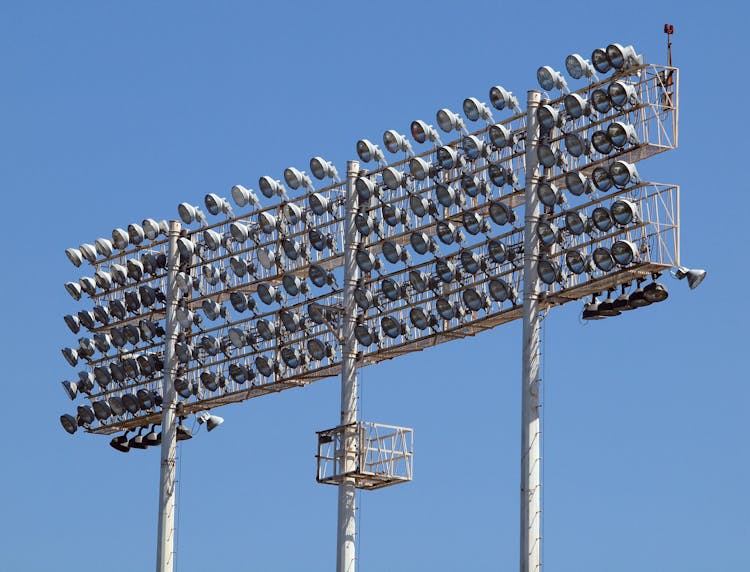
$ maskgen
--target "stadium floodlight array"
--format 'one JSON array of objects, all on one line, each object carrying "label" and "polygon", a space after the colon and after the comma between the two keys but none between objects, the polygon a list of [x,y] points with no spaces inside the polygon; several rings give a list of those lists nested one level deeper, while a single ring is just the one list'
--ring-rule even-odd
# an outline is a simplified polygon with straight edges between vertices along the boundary
[{"label": "stadium floodlight array", "polygon": [[[583,319],[601,319],[667,299],[667,288],[656,279],[667,270],[696,286],[706,274],[679,266],[679,187],[646,181],[635,164],[677,146],[677,69],[645,63],[632,47],[614,44],[593,51],[590,62],[574,53],[564,61],[570,78],[588,83],[572,92],[561,73],[543,65],[536,74],[542,90],[561,92],[551,99],[531,90],[525,112],[514,95],[501,86],[490,87],[487,104],[472,96],[463,101],[464,118],[445,107],[436,113],[437,129],[423,120],[412,121],[409,130],[415,145],[397,130],[387,130],[382,138],[386,152],[403,156],[389,163],[381,148],[365,138],[354,146],[361,163],[351,161],[342,182],[334,165],[318,156],[310,160],[310,174],[290,166],[279,180],[264,174],[257,183],[261,195],[274,203],[264,207],[256,192],[238,184],[231,189],[232,202],[213,193],[204,197],[204,209],[184,202],[177,208],[182,225],[149,220],[65,252],[75,267],[90,262],[95,273],[64,286],[75,300],[87,295],[94,306],[64,317],[72,333],[90,332],[62,354],[72,367],[84,366],[75,380],[62,383],[71,400],[83,394],[89,403],[60,418],[66,432],[122,433],[111,445],[121,451],[159,444],[164,405],[174,403],[174,415],[181,419],[194,414],[211,429],[223,421],[207,410],[342,374],[345,381],[356,368],[489,329],[511,320],[524,319],[524,473],[522,509],[522,570],[534,570],[539,561],[540,533],[538,424],[538,326],[542,310],[576,300],[585,300]],[[353,528],[341,524],[353,515],[353,500],[340,515],[338,569],[353,570]],[[334,474],[328,481],[345,487],[357,484]],[[175,438],[190,438],[190,431],[180,422]],[[322,435],[340,434],[353,417]]]}]

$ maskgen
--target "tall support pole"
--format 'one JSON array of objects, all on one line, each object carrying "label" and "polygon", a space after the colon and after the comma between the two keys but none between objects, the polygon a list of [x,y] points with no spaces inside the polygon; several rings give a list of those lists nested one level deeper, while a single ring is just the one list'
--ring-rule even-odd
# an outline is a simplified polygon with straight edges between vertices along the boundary
[{"label": "tall support pole", "polygon": [[168,254],[168,274],[166,292],[166,333],[162,393],[163,397],[162,410],[161,454],[157,552],[156,572],[173,572],[174,535],[176,464],[176,400],[173,380],[176,368],[175,345],[178,332],[178,324],[176,314],[178,291],[175,282],[178,271],[178,253],[177,242],[182,227],[178,221],[171,221],[169,231]]},{"label": "tall support pole", "polygon": [[[359,271],[356,260],[357,236],[355,222],[357,200],[355,181],[359,168],[358,161],[347,161],[344,237],[344,274],[342,331],[343,343],[342,367],[341,406],[340,424],[345,427],[343,442],[344,450],[343,473],[350,473],[356,469],[356,430],[353,424],[357,421],[357,402],[358,396],[356,359],[357,343],[354,333],[356,314],[356,310],[354,294],[359,276]],[[337,557],[336,572],[355,572],[356,498],[356,490],[353,479],[347,478],[338,487]]]},{"label": "tall support pole", "polygon": [[527,109],[527,129],[525,147],[525,205],[523,322],[522,383],[521,503],[520,542],[520,572],[540,572],[542,567],[541,558],[541,520],[542,516],[541,495],[541,431],[539,409],[540,318],[539,311],[539,279],[537,273],[537,264],[539,257],[539,242],[536,236],[536,228],[540,213],[540,205],[535,190],[539,177],[537,150],[539,138],[539,127],[536,113],[541,99],[540,92],[532,90],[528,92]]}]

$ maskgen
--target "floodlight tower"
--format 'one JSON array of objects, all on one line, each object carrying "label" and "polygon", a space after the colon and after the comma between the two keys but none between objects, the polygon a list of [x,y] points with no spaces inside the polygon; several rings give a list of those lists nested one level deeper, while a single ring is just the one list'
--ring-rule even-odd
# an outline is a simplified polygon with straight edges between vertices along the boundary
[{"label": "floodlight tower", "polygon": [[183,422],[190,414],[210,431],[223,421],[208,410],[341,375],[340,425],[318,432],[316,481],[338,487],[337,572],[355,572],[355,494],[412,480],[413,430],[357,419],[357,369],[488,330],[514,320],[523,321],[520,535],[520,572],[539,572],[542,568],[542,511],[539,337],[542,313],[571,301],[586,300],[582,316],[586,321],[611,317],[666,300],[669,292],[657,279],[667,271],[697,288],[706,272],[681,266],[679,247],[679,187],[641,179],[635,163],[677,147],[677,68],[646,64],[633,47],[614,44],[592,51],[591,62],[574,53],[565,60],[569,77],[590,82],[572,92],[562,74],[545,65],[536,74],[543,92],[529,90],[525,112],[514,95],[499,85],[488,90],[491,107],[512,115],[496,120],[488,105],[471,96],[463,101],[464,116],[474,127],[445,107],[436,113],[436,124],[452,140],[443,142],[434,127],[421,120],[411,122],[411,138],[428,149],[417,152],[400,132],[388,129],[382,139],[387,152],[404,155],[388,163],[381,148],[365,138],[355,144],[360,161],[348,161],[344,182],[333,165],[318,155],[310,160],[310,172],[323,186],[317,190],[307,173],[291,166],[282,175],[293,196],[280,180],[266,174],[258,179],[260,193],[273,203],[264,207],[252,189],[236,184],[230,192],[240,212],[236,214],[226,199],[212,193],[203,198],[208,215],[224,218],[210,222],[201,208],[185,202],[178,206],[181,223],[147,220],[65,252],[76,268],[88,261],[95,273],[64,286],[77,302],[86,294],[95,306],[63,318],[74,335],[85,329],[91,333],[61,352],[70,366],[84,365],[76,381],[62,382],[71,401],[82,395],[91,403],[59,418],[66,432],[125,433],[112,439],[111,446],[121,452],[161,445],[157,572],[172,572],[176,442],[193,437]]}]

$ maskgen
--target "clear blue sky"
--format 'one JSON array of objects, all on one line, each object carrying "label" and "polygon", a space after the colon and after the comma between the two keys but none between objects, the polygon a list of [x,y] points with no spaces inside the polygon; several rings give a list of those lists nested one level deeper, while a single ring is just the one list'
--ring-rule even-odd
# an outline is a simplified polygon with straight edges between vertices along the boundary
[{"label": "clear blue sky", "polygon": [[[744,109],[748,83],[743,49],[748,11],[741,3],[627,2],[534,3],[378,2],[373,3],[28,1],[0,6],[0,57],[4,78],[1,94],[0,183],[5,199],[4,324],[0,349],[5,367],[0,490],[0,572],[99,570],[130,572],[154,568],[159,451],[116,453],[104,437],[63,433],[57,417],[72,408],[59,383],[72,373],[58,351],[72,339],[61,317],[77,307],[61,286],[76,274],[62,251],[148,217],[171,218],[182,200],[199,203],[208,191],[228,196],[232,184],[256,187],[259,175],[280,176],[287,165],[304,168],[312,155],[323,155],[343,169],[359,138],[378,140],[389,127],[406,132],[411,119],[429,119],[443,106],[458,110],[465,96],[485,98],[490,85],[502,84],[523,98],[541,64],[563,69],[564,57],[613,42],[633,43],[649,62],[666,63],[664,22],[675,24],[674,61],[681,68],[680,149],[640,164],[643,178],[682,185],[682,252],[684,264],[707,268],[710,276],[697,291],[670,279],[668,302],[598,323],[580,324],[578,304],[552,312],[544,327],[545,437],[545,562],[549,571],[749,570],[750,461],[748,457],[747,309],[738,290],[750,279],[744,254],[746,182]],[[518,561],[520,326],[512,323],[489,333],[363,370],[364,418],[416,428],[415,478],[413,483],[361,495],[360,571],[514,570]],[[225,425],[209,435],[202,431],[181,449],[177,571],[325,571],[334,569],[336,489],[315,484],[315,431],[338,424],[339,383],[331,380],[224,409]]]}]

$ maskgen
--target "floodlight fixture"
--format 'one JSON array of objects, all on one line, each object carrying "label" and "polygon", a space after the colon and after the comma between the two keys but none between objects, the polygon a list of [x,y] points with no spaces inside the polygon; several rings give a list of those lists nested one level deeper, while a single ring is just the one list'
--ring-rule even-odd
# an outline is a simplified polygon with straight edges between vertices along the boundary
[{"label": "floodlight fixture", "polygon": [[389,152],[394,154],[400,152],[404,152],[411,156],[414,154],[411,144],[407,138],[394,130],[387,130],[383,136],[383,141],[384,145]]},{"label": "floodlight fixture", "polygon": [[505,244],[500,241],[496,239],[491,239],[488,243],[488,252],[490,259],[499,264],[502,264],[507,261],[508,249]]},{"label": "floodlight fixture", "polygon": [[435,194],[438,201],[443,207],[448,208],[452,207],[454,205],[458,205],[462,204],[463,195],[457,192],[453,185],[440,182],[435,184]]},{"label": "floodlight fixture", "polygon": [[508,147],[512,147],[515,143],[515,137],[509,128],[504,125],[498,123],[490,126],[488,133],[491,144],[498,150]]},{"label": "floodlight fixture", "polygon": [[410,320],[414,327],[420,330],[424,330],[430,327],[434,327],[437,323],[437,318],[428,311],[420,307],[413,307],[410,312]]},{"label": "floodlight fixture", "polygon": [[129,236],[127,231],[121,228],[117,228],[112,231],[112,243],[115,248],[119,250],[124,250],[128,247],[129,243]]},{"label": "floodlight fixture", "polygon": [[548,285],[551,285],[562,280],[562,275],[558,264],[554,261],[546,259],[541,259],[537,264],[537,273],[542,282]]},{"label": "floodlight fixture", "polygon": [[565,255],[565,263],[568,269],[574,274],[579,275],[588,270],[589,270],[589,262],[579,250],[568,250]]},{"label": "floodlight fixture", "polygon": [[153,241],[153,240],[157,239],[160,234],[166,234],[165,229],[167,225],[166,221],[159,222],[153,219],[147,218],[142,221],[141,225],[144,231],[145,237],[149,240]]},{"label": "floodlight fixture", "polygon": [[487,155],[487,147],[484,141],[473,135],[468,135],[463,137],[461,143],[461,147],[464,153],[464,156],[470,161],[474,161]]},{"label": "floodlight fixture", "polygon": [[486,104],[473,97],[469,97],[464,100],[463,105],[463,110],[464,114],[469,121],[475,122],[481,119],[485,121],[494,123],[494,119],[490,110]]},{"label": "floodlight fixture", "polygon": [[564,214],[565,228],[571,235],[578,236],[582,235],[587,229],[588,222],[584,215],[577,211],[570,211]]},{"label": "floodlight fixture", "polygon": [[562,155],[556,144],[539,144],[537,147],[537,157],[541,165],[546,168],[551,168],[561,163],[562,161]]},{"label": "floodlight fixture", "polygon": [[643,295],[646,300],[653,303],[658,302],[665,301],[668,297],[668,292],[667,288],[663,285],[655,281],[653,281],[646,286],[643,290]]},{"label": "floodlight fixture", "polygon": [[107,258],[112,255],[113,251],[113,245],[110,239],[103,238],[99,238],[95,240],[95,248],[97,253],[102,257]]},{"label": "floodlight fixture", "polygon": [[465,131],[465,125],[462,119],[458,115],[446,108],[442,108],[436,113],[436,117],[439,128],[446,133],[450,133],[453,131]]},{"label": "floodlight fixture", "polygon": [[79,249],[73,248],[65,248],[65,253],[70,262],[76,267],[80,267],[83,261],[82,255]]},{"label": "floodlight fixture", "polygon": [[608,94],[613,106],[618,109],[622,109],[628,104],[636,104],[636,92],[635,87],[631,84],[621,80],[617,80],[608,86]]},{"label": "floodlight fixture", "polygon": [[133,223],[128,226],[128,232],[130,243],[136,246],[138,246],[142,243],[145,238],[145,232],[141,226],[137,224]]},{"label": "floodlight fixture", "polygon": [[87,276],[83,276],[79,281],[81,291],[93,297],[96,292],[96,281],[92,278]]},{"label": "floodlight fixture", "polygon": [[94,245],[84,243],[79,246],[79,250],[84,259],[88,261],[91,264],[95,264],[97,257],[97,251]]},{"label": "floodlight fixture", "polygon": [[602,166],[597,166],[592,172],[592,176],[591,178],[594,186],[599,190],[605,192],[612,188],[614,183],[609,170]]},{"label": "floodlight fixture", "polygon": [[613,303],[613,308],[621,312],[625,311],[629,311],[635,309],[630,303],[629,296],[626,292],[626,285],[622,283],[621,290],[621,294],[617,297]]},{"label": "floodlight fixture", "polygon": [[321,157],[317,156],[310,159],[310,169],[314,177],[319,180],[322,180],[329,177],[335,181],[339,181],[339,175],[337,170],[333,163],[327,161]]},{"label": "floodlight fixture", "polygon": [[553,207],[564,202],[565,198],[563,192],[558,189],[555,185],[545,180],[541,180],[536,186],[536,193],[538,198],[543,205],[549,207]]},{"label": "floodlight fixture", "polygon": [[386,298],[391,301],[397,301],[406,296],[406,289],[403,284],[401,284],[390,278],[387,278],[381,281],[381,291]]},{"label": "floodlight fixture", "polygon": [[482,232],[488,232],[490,229],[489,224],[475,211],[465,211],[462,216],[462,223],[465,230],[472,235],[476,235]]},{"label": "floodlight fixture", "polygon": [[388,167],[382,171],[382,177],[384,186],[391,190],[397,190],[402,187],[406,186],[408,179],[407,174],[393,167]]},{"label": "floodlight fixture", "polygon": [[467,250],[461,252],[460,258],[463,269],[469,274],[474,275],[486,269],[486,263],[477,253]]},{"label": "floodlight fixture", "polygon": [[589,141],[575,133],[567,133],[564,138],[565,147],[567,152],[572,156],[577,158],[583,155],[588,155],[590,151]]},{"label": "floodlight fixture", "polygon": [[[459,231],[453,223],[446,221],[439,221],[436,227],[436,233],[438,238],[443,244],[450,245],[456,242],[461,242],[463,238]],[[412,234],[412,245],[419,254],[425,254],[428,250],[432,251],[431,248],[432,242],[424,243],[424,233]]]},{"label": "floodlight fixture", "polygon": [[604,247],[597,247],[592,254],[592,259],[595,266],[600,270],[604,272],[609,272],[615,267],[615,261],[610,250]]},{"label": "floodlight fixture", "polygon": [[489,281],[489,292],[492,299],[501,303],[507,300],[515,301],[517,294],[514,289],[509,283],[502,279],[496,278]]},{"label": "floodlight fixture", "polygon": [[537,118],[542,129],[546,131],[549,131],[555,127],[560,127],[562,118],[557,108],[554,107],[548,104],[542,104],[537,109]]},{"label": "floodlight fixture", "polygon": [[465,306],[474,313],[480,310],[485,309],[490,305],[485,294],[477,291],[475,288],[469,287],[462,292],[462,298]]},{"label": "floodlight fixture", "polygon": [[590,99],[592,107],[598,112],[602,114],[608,113],[612,107],[612,102],[607,91],[599,88],[592,92]]},{"label": "floodlight fixture", "polygon": [[679,265],[673,272],[674,277],[680,280],[687,278],[689,287],[690,289],[694,289],[702,283],[706,276],[707,272],[702,269],[690,269]]},{"label": "floodlight fixture", "polygon": [[617,70],[620,70],[640,65],[643,63],[643,57],[635,52],[635,50],[632,45],[625,47],[616,43],[614,43],[607,46],[606,51],[606,56],[611,66]]},{"label": "floodlight fixture", "polygon": [[333,212],[334,204],[326,197],[319,193],[312,193],[308,198],[308,204],[311,210],[315,215],[320,216]]},{"label": "floodlight fixture", "polygon": [[185,419],[180,418],[180,423],[176,429],[176,440],[181,441],[188,440],[192,438],[192,431],[181,422]]},{"label": "floodlight fixture", "polygon": [[566,69],[569,75],[574,79],[579,79],[583,77],[593,81],[598,81],[594,68],[590,61],[585,59],[579,54],[575,53],[567,56],[565,62]]},{"label": "floodlight fixture", "polygon": [[257,288],[257,293],[262,302],[267,305],[271,305],[275,302],[281,302],[283,298],[281,291],[277,287],[267,283],[260,283]]},{"label": "floodlight fixture", "polygon": [[261,212],[258,216],[258,224],[261,231],[262,232],[267,235],[272,234],[279,228],[280,228],[280,224],[276,216],[268,212]]},{"label": "floodlight fixture", "polygon": [[612,300],[611,295],[612,291],[610,290],[607,294],[607,298],[599,303],[598,312],[600,316],[607,317],[611,317],[620,315],[621,311],[615,307],[614,300]]},{"label": "floodlight fixture", "polygon": [[432,177],[436,175],[437,171],[434,165],[430,162],[420,157],[413,157],[409,163],[409,171],[413,178],[419,181],[423,181],[429,177]]},{"label": "floodlight fixture", "polygon": [[601,232],[608,232],[612,227],[614,222],[610,212],[607,208],[600,206],[594,209],[591,214],[591,220],[596,228]]},{"label": "floodlight fixture", "polygon": [[571,119],[577,119],[585,115],[590,114],[591,110],[589,102],[580,95],[576,93],[573,93],[566,95],[563,101],[566,112]]},{"label": "floodlight fixture", "polygon": [[615,148],[620,149],[624,148],[628,144],[638,145],[638,139],[633,125],[617,121],[616,121],[609,124],[607,128],[607,134],[612,143]]},{"label": "floodlight fixture", "polygon": [[441,318],[445,320],[450,320],[454,318],[463,316],[465,314],[465,310],[461,307],[456,305],[448,299],[444,298],[439,298],[436,302],[436,309]]},{"label": "floodlight fixture", "polygon": [[221,213],[225,214],[228,217],[233,217],[234,214],[228,200],[213,193],[210,193],[204,196],[204,203],[208,212],[212,215],[217,215]]},{"label": "floodlight fixture", "polygon": [[207,428],[207,431],[210,432],[224,422],[224,420],[222,417],[210,414],[208,411],[205,411],[196,417],[197,421],[201,425],[205,423]]},{"label": "floodlight fixture", "polygon": [[409,253],[401,245],[390,241],[384,241],[382,248],[382,252],[387,261],[393,264],[403,261],[405,262],[409,260]]},{"label": "floodlight fixture", "polygon": [[372,161],[380,162],[384,162],[384,155],[378,146],[366,139],[360,139],[356,145],[356,150],[359,157],[364,163],[368,163]]},{"label": "floodlight fixture", "polygon": [[117,451],[125,453],[129,452],[130,448],[127,430],[124,434],[114,437],[110,442],[110,446],[117,450]]},{"label": "floodlight fixture", "polygon": [[296,190],[302,187],[310,191],[314,189],[310,177],[303,171],[298,170],[294,167],[289,167],[284,170],[283,176],[287,186],[292,189]]},{"label": "floodlight fixture", "polygon": [[585,303],[584,308],[582,315],[582,320],[599,320],[605,318],[605,316],[599,313],[599,303],[597,299],[596,300],[596,295],[592,295],[592,299],[591,302]]},{"label": "floodlight fixture", "polygon": [[267,198],[281,197],[284,200],[288,200],[288,196],[284,187],[280,181],[268,176],[263,176],[259,178],[259,188],[262,194]]},{"label": "floodlight fixture", "polygon": [[598,72],[603,74],[608,72],[612,69],[612,65],[607,55],[606,49],[598,48],[592,51],[591,61],[594,67]]},{"label": "floodlight fixture", "polygon": [[437,160],[439,165],[444,169],[451,169],[460,166],[462,163],[457,150],[449,145],[438,147],[437,154]]},{"label": "floodlight fixture", "polygon": [[381,329],[385,335],[392,339],[396,339],[407,331],[406,330],[405,325],[399,320],[390,316],[385,316],[380,320]]},{"label": "floodlight fixture", "polygon": [[464,174],[460,181],[462,190],[469,196],[473,198],[478,196],[480,194],[485,195],[488,191],[488,184],[483,180],[469,174]]},{"label": "floodlight fixture", "polygon": [[536,232],[537,236],[544,246],[551,247],[561,239],[561,234],[557,226],[553,223],[542,220],[537,223]]},{"label": "floodlight fixture", "polygon": [[307,341],[307,348],[308,352],[313,359],[317,361],[321,361],[327,357],[333,357],[333,349],[331,345],[316,338],[312,338]]},{"label": "floodlight fixture", "polygon": [[416,142],[421,144],[429,141],[434,144],[442,145],[438,132],[436,131],[434,127],[421,120],[414,120],[410,126],[410,130],[412,137]]},{"label": "floodlight fixture", "polygon": [[591,141],[592,145],[596,151],[604,155],[607,155],[613,151],[614,147],[611,140],[606,131],[598,130],[593,133],[591,137]]},{"label": "floodlight fixture", "polygon": [[231,193],[233,200],[237,206],[241,208],[250,205],[260,209],[261,204],[256,194],[252,190],[248,189],[241,185],[234,185],[231,189]]},{"label": "floodlight fixture", "polygon": [[618,266],[625,267],[632,263],[638,259],[638,249],[633,242],[626,240],[617,240],[612,245],[610,249],[611,254]]},{"label": "floodlight fixture", "polygon": [[296,295],[307,293],[308,289],[306,282],[298,276],[291,274],[285,274],[282,279],[282,286],[289,296],[298,296]]},{"label": "floodlight fixture", "polygon": [[639,181],[639,176],[635,165],[624,161],[616,161],[609,167],[609,174],[614,185],[618,188],[623,188],[630,184]]},{"label": "floodlight fixture", "polygon": [[77,407],[77,414],[76,418],[78,425],[87,428],[92,424],[93,424],[96,418],[93,409],[89,406],[85,405],[81,405]]},{"label": "floodlight fixture", "polygon": [[490,89],[489,96],[490,102],[493,107],[498,110],[504,110],[506,107],[519,114],[521,110],[518,99],[509,91],[505,90],[502,86],[494,86]]},{"label": "floodlight fixture", "polygon": [[626,226],[638,220],[638,210],[636,204],[629,200],[625,199],[618,199],[611,204],[610,212],[615,223],[619,226]]},{"label": "floodlight fixture", "polygon": [[206,224],[206,220],[205,215],[199,207],[188,204],[190,203],[183,202],[178,205],[178,214],[183,222],[188,225],[197,222],[202,226]]},{"label": "floodlight fixture", "polygon": [[546,91],[550,91],[555,88],[559,91],[568,90],[567,84],[563,76],[558,72],[549,66],[543,66],[537,69],[537,80],[541,88]]},{"label": "floodlight fixture", "polygon": [[490,180],[494,186],[501,188],[507,184],[514,185],[516,181],[516,176],[510,169],[495,163],[489,165],[487,172]]}]

